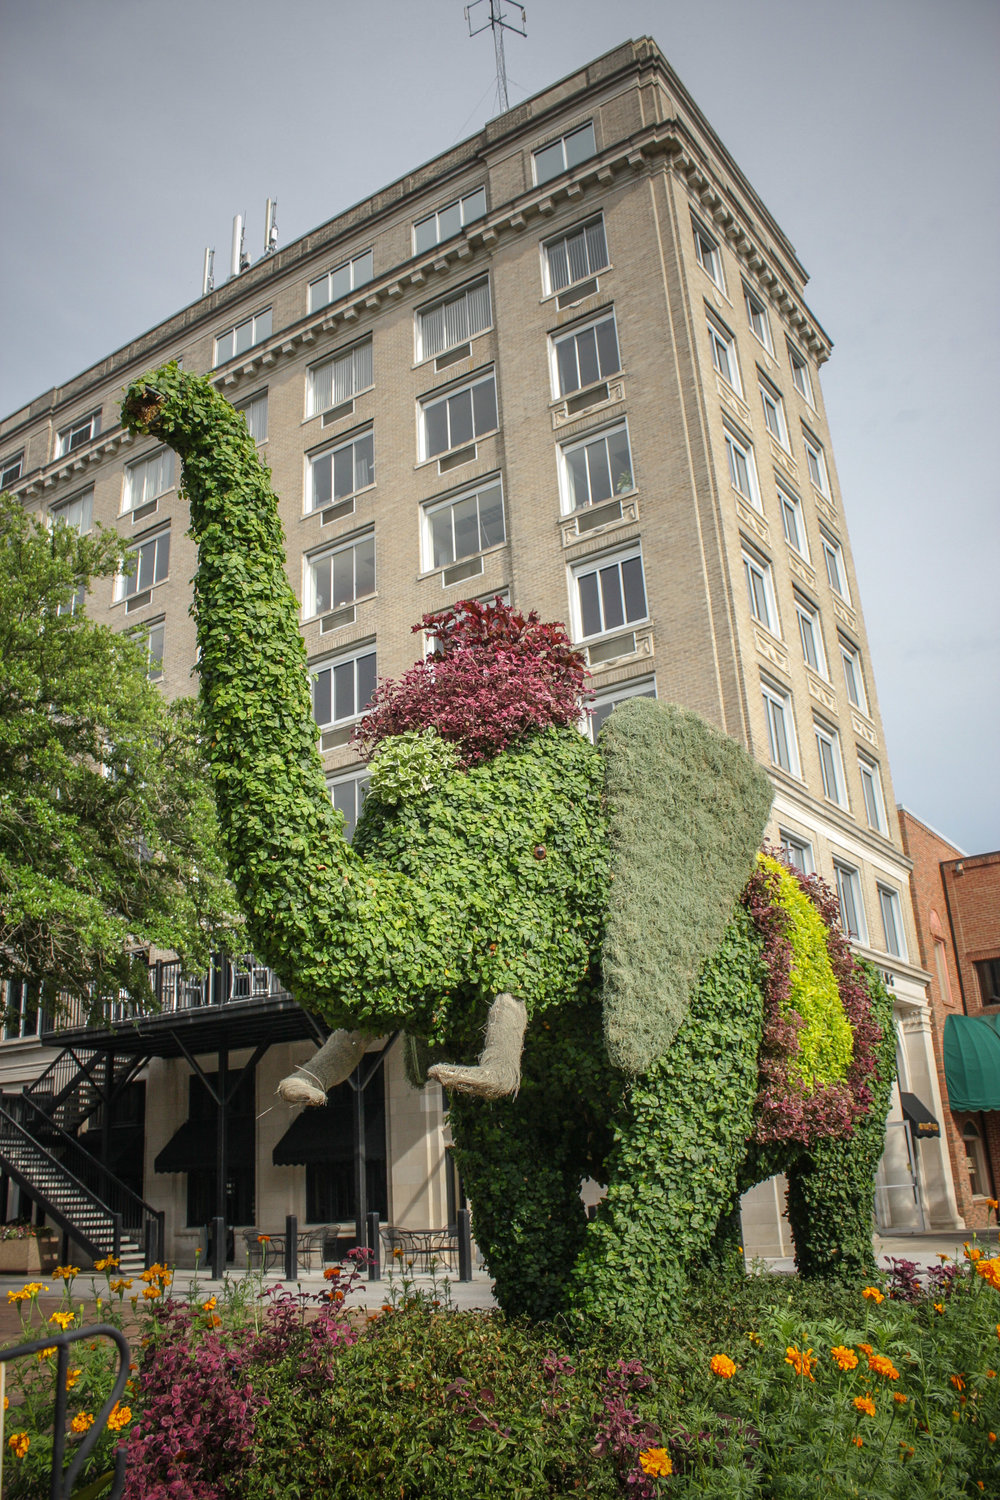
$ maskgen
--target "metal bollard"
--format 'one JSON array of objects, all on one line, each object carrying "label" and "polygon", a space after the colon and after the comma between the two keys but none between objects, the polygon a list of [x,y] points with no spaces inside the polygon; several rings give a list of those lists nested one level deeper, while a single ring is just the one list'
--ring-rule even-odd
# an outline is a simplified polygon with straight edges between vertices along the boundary
[{"label": "metal bollard", "polygon": [[224,1279],[226,1262],[226,1226],[225,1219],[221,1217],[214,1217],[210,1222],[211,1238],[211,1274],[213,1280],[220,1281]]},{"label": "metal bollard", "polygon": [[368,1277],[370,1281],[379,1280],[381,1276],[380,1241],[380,1215],[374,1211],[367,1215],[367,1231],[368,1247],[371,1252],[371,1258],[369,1262]]},{"label": "metal bollard", "polygon": [[460,1209],[457,1214],[457,1223],[459,1278],[459,1282],[472,1282],[471,1214],[468,1209]]},{"label": "metal bollard", "polygon": [[285,1221],[285,1244],[284,1275],[286,1281],[292,1282],[298,1280],[297,1227],[297,1215],[287,1215]]}]

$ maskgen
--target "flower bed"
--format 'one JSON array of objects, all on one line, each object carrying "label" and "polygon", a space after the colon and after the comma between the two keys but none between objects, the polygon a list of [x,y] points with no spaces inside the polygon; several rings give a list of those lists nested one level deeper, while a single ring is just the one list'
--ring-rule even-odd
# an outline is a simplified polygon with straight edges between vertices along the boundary
[{"label": "flower bed", "polygon": [[58,1242],[56,1237],[48,1228],[39,1228],[29,1224],[18,1223],[0,1226],[0,1274],[27,1275],[32,1273],[49,1272],[55,1267],[58,1257]]},{"label": "flower bed", "polygon": [[[91,1484],[110,1469],[113,1448],[123,1442],[128,1454],[126,1500],[298,1500],[313,1497],[479,1500],[483,1496],[705,1496],[791,1500],[795,1497],[934,1497],[940,1500],[1000,1492],[1000,1256],[990,1260],[973,1244],[960,1262],[946,1261],[918,1278],[910,1262],[898,1262],[882,1284],[851,1288],[722,1270],[695,1287],[682,1319],[656,1347],[568,1343],[559,1328],[450,1309],[446,1282],[422,1289],[403,1277],[380,1312],[350,1311],[359,1270],[331,1268],[322,1294],[263,1292],[258,1277],[230,1283],[224,1296],[171,1300],[169,1271],[157,1266],[133,1285],[105,1262],[101,1315],[118,1322],[131,1311],[139,1326],[129,1387],[85,1479]],[[11,1369],[4,1496],[14,1500],[46,1493],[52,1417],[52,1363],[32,1359]],[[106,1347],[81,1345],[78,1367],[70,1371],[69,1452],[82,1439],[112,1382]],[[44,1326],[74,1326],[83,1309],[73,1299],[75,1269],[64,1267],[65,1305]],[[39,1336],[37,1285],[17,1294],[27,1335]]]}]

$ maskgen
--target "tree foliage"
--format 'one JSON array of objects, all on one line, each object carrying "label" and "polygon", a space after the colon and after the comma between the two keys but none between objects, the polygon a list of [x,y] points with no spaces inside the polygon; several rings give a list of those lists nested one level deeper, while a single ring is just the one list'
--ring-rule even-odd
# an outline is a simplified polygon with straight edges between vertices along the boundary
[{"label": "tree foliage", "polygon": [[236,908],[218,850],[214,810],[202,763],[196,705],[188,699],[170,705],[147,679],[145,650],[134,640],[86,618],[77,593],[118,570],[124,549],[112,532],[82,537],[72,527],[57,522],[50,531],[8,495],[0,498],[0,973],[35,986],[49,1003],[59,992],[100,1000],[125,990],[138,999],[149,995],[146,967],[136,952],[149,945],[175,951],[193,967],[206,966],[215,941],[231,938]]}]

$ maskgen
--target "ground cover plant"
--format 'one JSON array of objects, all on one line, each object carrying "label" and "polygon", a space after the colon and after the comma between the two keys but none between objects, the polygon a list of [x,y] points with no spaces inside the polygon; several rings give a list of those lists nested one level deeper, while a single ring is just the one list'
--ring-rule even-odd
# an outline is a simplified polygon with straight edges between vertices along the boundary
[{"label": "ground cover plant", "polygon": [[[322,1293],[263,1286],[259,1276],[231,1281],[222,1296],[170,1297],[170,1272],[159,1266],[129,1287],[108,1264],[101,1316],[136,1318],[130,1387],[84,1481],[88,1500],[98,1495],[116,1443],[126,1446],[128,1500],[299,1500],[320,1495],[355,1500],[480,1500],[480,1496],[708,1496],[723,1500],[796,1500],[800,1497],[942,1500],[1000,1492],[1000,1260],[970,1244],[962,1258],[916,1272],[907,1261],[867,1285],[743,1273],[742,1259],[695,1281],[673,1325],[640,1345],[612,1329],[581,1341],[561,1317],[546,1326],[498,1313],[455,1311],[446,1280],[416,1283],[403,1265],[382,1308],[366,1313],[351,1302],[361,1276],[357,1263],[328,1269]],[[3,1494],[17,1500],[46,1495],[51,1434],[51,1371],[44,1359],[11,1370]],[[69,1406],[70,1452],[112,1379],[107,1347],[82,1348]],[[37,1284],[17,1293],[27,1335],[39,1336]],[[54,1327],[80,1315],[69,1274],[63,1306],[46,1321]]]}]

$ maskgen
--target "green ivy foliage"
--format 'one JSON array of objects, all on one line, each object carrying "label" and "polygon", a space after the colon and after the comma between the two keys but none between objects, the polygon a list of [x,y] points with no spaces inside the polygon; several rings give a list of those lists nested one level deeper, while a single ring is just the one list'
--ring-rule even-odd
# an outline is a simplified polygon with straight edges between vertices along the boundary
[{"label": "green ivy foliage", "polygon": [[368,795],[391,807],[431,792],[459,767],[459,755],[454,745],[440,737],[434,727],[421,730],[408,731],[381,742],[370,761],[371,778]]}]

